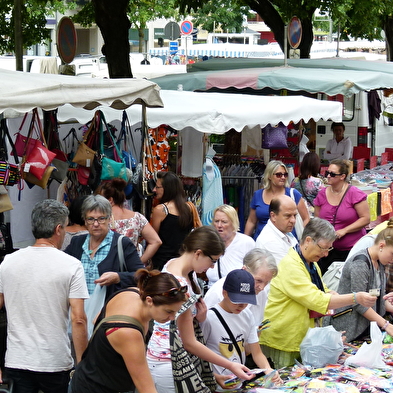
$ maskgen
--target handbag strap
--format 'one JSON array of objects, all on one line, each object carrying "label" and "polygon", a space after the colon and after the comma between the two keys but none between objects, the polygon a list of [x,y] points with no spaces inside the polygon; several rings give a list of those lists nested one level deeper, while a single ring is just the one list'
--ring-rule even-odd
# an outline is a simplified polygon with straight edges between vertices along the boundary
[{"label": "handbag strap", "polygon": [[209,309],[211,310],[215,313],[217,317],[225,329],[229,336],[240,358],[242,364],[243,364],[243,360],[242,353],[238,344],[232,332],[220,313],[219,312],[216,308],[212,307],[214,308]]},{"label": "handbag strap", "polygon": [[118,248],[118,253],[120,268],[120,272],[124,272],[127,271],[126,264],[125,265],[124,251],[123,247],[122,240],[124,237],[124,235],[120,235],[118,239],[118,244],[117,242]]},{"label": "handbag strap", "polygon": [[337,206],[337,207],[333,216],[333,219],[332,224],[334,228],[335,224],[335,223],[338,210],[341,204],[344,199],[344,198],[348,191],[351,187],[351,185],[348,185],[348,186],[341,199],[338,205]]},{"label": "handbag strap", "polygon": [[121,153],[118,147],[115,139],[107,123],[104,114],[100,111],[96,111],[101,113],[100,114],[100,122],[99,126],[100,138],[100,153],[104,155],[104,129],[103,125],[104,125],[112,143],[116,153],[114,156],[115,157],[115,161],[120,162],[122,162]]},{"label": "handbag strap", "polygon": [[[3,130],[4,144],[5,142],[5,137],[7,137],[10,145],[11,147],[12,153],[14,157],[15,162],[18,166],[19,162],[19,160],[14,143],[11,137],[8,129],[7,122],[5,118],[4,117],[1,121],[1,129]],[[6,147],[5,146],[6,155],[7,153]]]}]

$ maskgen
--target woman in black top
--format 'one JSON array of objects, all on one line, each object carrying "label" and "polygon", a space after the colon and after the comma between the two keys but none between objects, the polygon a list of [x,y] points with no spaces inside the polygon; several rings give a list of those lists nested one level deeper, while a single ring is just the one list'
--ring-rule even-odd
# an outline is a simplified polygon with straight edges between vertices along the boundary
[{"label": "woman in black top", "polygon": [[153,263],[153,268],[160,270],[170,259],[178,257],[181,246],[185,238],[193,228],[193,218],[191,210],[187,204],[183,186],[181,181],[175,173],[171,172],[158,172],[156,185],[154,189],[157,199],[161,202],[153,210],[151,218],[151,224],[158,234],[162,242],[162,244],[152,259]]},{"label": "woman in black top", "polygon": [[124,289],[116,293],[110,298],[97,321],[95,330],[81,361],[77,366],[71,381],[69,391],[71,393],[91,392],[98,393],[106,393],[129,392],[136,387],[139,393],[153,393],[157,392],[146,361],[144,336],[148,329],[148,324],[151,319],[164,323],[175,318],[176,313],[185,301],[187,286],[181,287],[177,279],[172,274],[140,269],[134,274],[138,282],[138,288],[132,288]]}]

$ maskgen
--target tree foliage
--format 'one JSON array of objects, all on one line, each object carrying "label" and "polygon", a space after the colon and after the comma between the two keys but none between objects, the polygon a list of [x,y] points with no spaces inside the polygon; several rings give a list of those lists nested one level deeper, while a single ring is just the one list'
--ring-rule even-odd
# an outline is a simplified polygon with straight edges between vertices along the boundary
[{"label": "tree foliage", "polygon": [[[47,16],[53,15],[56,10],[60,11],[64,10],[63,2],[55,1],[51,3],[46,1],[44,2],[37,0],[22,1],[22,10],[21,15],[23,47],[25,49],[39,43],[43,43],[50,38],[50,31],[45,28]],[[13,9],[14,2],[7,0],[0,0],[0,53],[14,52],[15,46],[14,25],[15,23]]]},{"label": "tree foliage", "polygon": [[221,28],[223,32],[240,33],[243,29],[243,18],[244,16],[248,17],[250,13],[250,8],[247,6],[235,1],[229,1],[220,0],[214,1],[210,0],[199,9],[191,14],[194,18],[193,22],[195,26],[200,26],[205,30],[213,32],[215,28]]}]

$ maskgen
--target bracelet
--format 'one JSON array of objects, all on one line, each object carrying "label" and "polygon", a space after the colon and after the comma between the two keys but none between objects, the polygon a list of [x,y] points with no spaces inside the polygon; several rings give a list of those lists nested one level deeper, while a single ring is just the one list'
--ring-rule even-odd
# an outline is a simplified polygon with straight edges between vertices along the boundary
[{"label": "bracelet", "polygon": [[356,296],[356,292],[353,292],[353,304],[356,305],[357,303]]},{"label": "bracelet", "polygon": [[383,326],[381,328],[382,330],[386,330],[387,326],[388,328],[389,323],[388,319]]}]

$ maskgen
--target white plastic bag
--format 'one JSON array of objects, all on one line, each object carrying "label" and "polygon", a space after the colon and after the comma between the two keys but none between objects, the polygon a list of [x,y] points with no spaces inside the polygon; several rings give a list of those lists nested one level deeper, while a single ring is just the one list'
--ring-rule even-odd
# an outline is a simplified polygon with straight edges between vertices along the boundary
[{"label": "white plastic bag", "polygon": [[382,346],[383,336],[376,322],[372,321],[370,324],[370,328],[371,344],[364,342],[355,355],[348,357],[345,362],[345,365],[350,365],[366,367],[371,368],[385,368],[387,367],[382,357]]},{"label": "white plastic bag", "polygon": [[312,366],[317,368],[326,366],[328,364],[335,364],[343,350],[342,335],[331,326],[325,327],[309,328],[305,337],[300,345],[300,353],[303,364]]},{"label": "white plastic bag", "polygon": [[96,284],[94,291],[89,299],[85,300],[84,305],[86,315],[88,324],[87,328],[88,332],[88,338],[90,338],[93,332],[94,328],[94,321],[98,314],[101,310],[105,302],[106,290],[106,286],[102,286],[98,284]]}]

